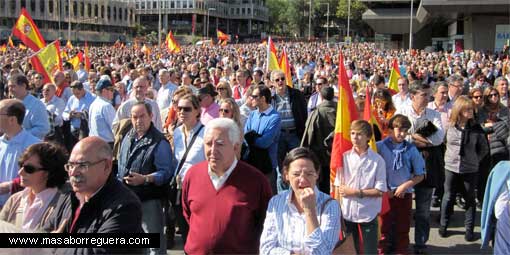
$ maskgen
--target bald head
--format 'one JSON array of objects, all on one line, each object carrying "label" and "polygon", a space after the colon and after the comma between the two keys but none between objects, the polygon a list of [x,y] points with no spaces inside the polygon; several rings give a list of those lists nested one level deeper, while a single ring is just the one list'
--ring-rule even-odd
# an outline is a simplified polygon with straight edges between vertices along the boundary
[{"label": "bald head", "polygon": [[65,79],[65,76],[63,72],[61,71],[56,71],[54,74],[53,78],[56,85],[57,86],[61,86],[63,83]]},{"label": "bald head", "polygon": [[82,196],[86,201],[106,183],[112,171],[112,151],[109,145],[99,137],[91,136],[81,140],[74,146],[69,159],[69,165],[74,166],[68,171],[71,185],[74,191]]}]

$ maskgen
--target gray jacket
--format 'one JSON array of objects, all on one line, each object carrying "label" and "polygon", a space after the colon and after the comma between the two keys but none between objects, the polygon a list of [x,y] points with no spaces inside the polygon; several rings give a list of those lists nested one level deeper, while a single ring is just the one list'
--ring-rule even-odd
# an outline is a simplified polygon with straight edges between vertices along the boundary
[{"label": "gray jacket", "polygon": [[485,132],[484,131],[479,124],[468,123],[463,131],[456,126],[452,126],[447,130],[446,141],[445,164],[445,169],[452,172],[459,173],[472,173],[478,171],[480,162],[489,152],[489,148]]}]

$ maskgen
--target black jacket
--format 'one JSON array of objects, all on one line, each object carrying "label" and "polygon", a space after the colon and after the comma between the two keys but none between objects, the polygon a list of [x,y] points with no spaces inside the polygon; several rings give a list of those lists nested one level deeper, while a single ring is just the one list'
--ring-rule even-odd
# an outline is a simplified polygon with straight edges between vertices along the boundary
[{"label": "black jacket", "polygon": [[[142,217],[141,203],[135,194],[126,187],[111,174],[104,186],[84,204],[81,210],[72,232],[70,228],[75,215],[76,210],[79,206],[79,201],[74,192],[69,193],[66,197],[57,203],[53,216],[43,228],[47,232],[57,229],[64,219],[68,219],[63,233],[144,233],[141,227]],[[128,253],[139,254],[143,252],[142,250],[130,248],[109,249],[102,247],[100,248],[62,248],[56,250],[56,254],[124,254]]]}]

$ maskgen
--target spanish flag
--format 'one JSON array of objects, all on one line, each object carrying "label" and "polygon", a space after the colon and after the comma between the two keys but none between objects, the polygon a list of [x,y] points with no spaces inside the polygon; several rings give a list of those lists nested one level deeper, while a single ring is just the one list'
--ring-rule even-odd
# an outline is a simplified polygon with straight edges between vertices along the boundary
[{"label": "spanish flag", "polygon": [[[350,128],[351,122],[357,119],[357,109],[354,100],[352,90],[350,86],[345,67],[342,53],[340,53],[339,60],[338,87],[338,100],[333,145],[331,154],[330,169],[330,182],[332,187],[336,178],[337,172],[340,172],[343,166],[343,153],[351,149],[352,145],[350,137]],[[336,189],[331,188],[331,194],[334,198],[336,194]]]},{"label": "spanish flag", "polygon": [[169,31],[165,42],[168,50],[171,52],[175,53],[179,53],[181,50],[179,45],[175,39],[172,32],[173,31]]},{"label": "spanish flag", "polygon": [[277,52],[273,42],[271,39],[271,37],[268,38],[267,49],[267,70],[270,71],[275,70],[279,70],[280,68],[278,63]]},{"label": "spanish flag", "polygon": [[18,46],[19,49],[21,50],[25,50],[28,48],[22,43],[21,42]]},{"label": "spanish flag", "polygon": [[401,76],[398,65],[397,60],[398,59],[394,59],[392,65],[392,67],[390,75],[388,88],[392,94],[395,94],[399,92],[398,85],[398,80]]},{"label": "spanish flag", "polygon": [[284,72],[285,75],[286,85],[290,87],[293,87],[292,78],[291,73],[290,66],[285,48],[284,47],[282,55],[279,62],[280,69]]},{"label": "spanish flag", "polygon": [[5,53],[7,50],[7,46],[8,45],[4,44],[0,46],[0,52]]},{"label": "spanish flag", "polygon": [[15,47],[13,41],[12,42],[12,38],[13,37],[9,36],[8,41],[8,45],[10,48],[14,48]]},{"label": "spanish flag", "polygon": [[225,41],[229,40],[229,35],[226,34],[219,30],[217,30],[217,39],[221,41]]},{"label": "spanish flag", "polygon": [[30,62],[31,60],[32,65],[37,72],[43,75],[43,83],[53,82],[52,74],[58,70],[62,70],[62,61],[59,54],[60,48],[60,44],[58,39],[40,50],[30,57]]},{"label": "spanish flag", "polygon": [[23,43],[34,51],[38,51],[46,46],[46,43],[34,22],[25,8],[22,7],[21,14],[16,22],[12,33],[19,38]]},{"label": "spanish flag", "polygon": [[67,40],[66,47],[67,49],[72,50],[73,49],[73,45],[72,45],[70,40]]},{"label": "spanish flag", "polygon": [[[378,127],[380,131],[379,125],[380,126],[373,113],[369,88],[367,86],[366,91],[366,95],[365,102],[364,106],[363,119],[367,121],[372,127],[374,130],[374,125]],[[369,145],[371,149],[375,152],[377,152],[377,150],[374,132],[372,132],[372,136],[369,142]]]},{"label": "spanish flag", "polygon": [[149,56],[151,52],[151,50],[149,46],[145,46],[147,45],[145,43],[141,49],[141,51],[147,56],[145,57],[149,57]]},{"label": "spanish flag", "polygon": [[85,41],[84,52],[84,58],[85,70],[88,72],[90,69],[91,65],[89,56],[89,52],[88,45],[87,41]]},{"label": "spanish flag", "polygon": [[67,61],[72,64],[75,71],[79,70],[79,63],[83,61],[83,52],[80,51],[79,53],[72,58]]}]

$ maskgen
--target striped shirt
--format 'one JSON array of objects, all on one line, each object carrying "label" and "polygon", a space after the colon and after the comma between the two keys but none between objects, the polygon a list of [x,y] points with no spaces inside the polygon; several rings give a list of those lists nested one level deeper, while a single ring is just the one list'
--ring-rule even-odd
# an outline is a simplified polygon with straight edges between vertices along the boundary
[{"label": "striped shirt", "polygon": [[311,234],[307,235],[305,215],[299,213],[295,206],[291,203],[292,194],[292,190],[285,191],[273,197],[269,203],[263,230],[260,241],[260,254],[288,254],[292,253],[305,254],[331,254],[337,242],[341,228],[340,220],[341,218],[341,212],[338,202],[334,200],[331,201],[323,208],[324,203],[328,200],[329,196],[321,192],[315,186],[317,216],[320,224]]}]

